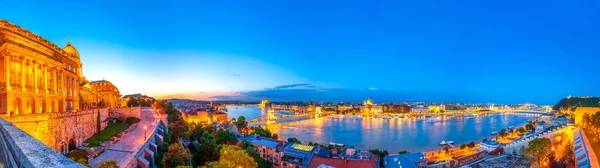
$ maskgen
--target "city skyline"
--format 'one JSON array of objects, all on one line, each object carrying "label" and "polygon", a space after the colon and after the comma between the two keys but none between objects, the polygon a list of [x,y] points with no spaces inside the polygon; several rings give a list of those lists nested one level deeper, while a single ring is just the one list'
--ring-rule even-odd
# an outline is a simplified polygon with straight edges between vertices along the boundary
[{"label": "city skyline", "polygon": [[[0,7],[0,15],[5,19],[39,35],[62,47],[69,39],[81,54],[84,75],[90,80],[108,79],[114,82],[124,94],[145,93],[159,98],[171,95],[198,99],[235,100],[270,98],[275,100],[358,101],[368,97],[381,101],[439,101],[485,103],[523,103],[552,104],[558,99],[571,95],[599,95],[600,91],[594,84],[599,82],[594,68],[599,59],[600,49],[596,48],[600,34],[596,31],[600,26],[596,11],[585,4],[561,2],[527,3],[514,1],[495,4],[469,3],[469,5],[415,3],[411,4],[349,2],[345,4],[309,2],[298,4],[291,2],[281,2],[266,4],[242,3],[217,4],[212,2],[182,2],[175,4],[120,2],[118,6],[109,2],[97,3],[67,2],[20,2]],[[556,9],[570,12],[557,13]]]}]

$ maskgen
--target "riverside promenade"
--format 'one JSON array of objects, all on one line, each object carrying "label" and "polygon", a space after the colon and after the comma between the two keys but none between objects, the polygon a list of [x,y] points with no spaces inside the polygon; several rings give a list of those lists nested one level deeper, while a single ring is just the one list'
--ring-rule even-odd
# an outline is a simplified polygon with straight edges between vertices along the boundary
[{"label": "riverside promenade", "polygon": [[[148,108],[142,108],[140,116],[140,121],[134,129],[125,136],[118,142],[110,147],[103,153],[97,157],[90,160],[91,167],[97,167],[100,162],[111,160],[115,160],[120,167],[124,168],[139,164],[141,163],[153,165],[154,160],[139,161],[140,153],[147,152],[151,155],[155,154],[151,151],[147,150],[148,146],[153,146],[154,150],[156,147],[155,142],[158,138],[162,142],[162,135],[153,136],[156,134],[164,134],[164,123],[161,122],[161,117],[158,116],[155,110]],[[148,162],[150,163],[144,163],[142,162]]]}]

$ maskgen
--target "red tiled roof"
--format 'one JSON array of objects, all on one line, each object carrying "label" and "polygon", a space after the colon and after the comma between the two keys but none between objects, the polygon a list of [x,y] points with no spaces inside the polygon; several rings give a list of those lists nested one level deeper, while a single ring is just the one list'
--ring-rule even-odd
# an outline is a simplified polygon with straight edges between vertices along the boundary
[{"label": "red tiled roof", "polygon": [[316,156],[313,157],[310,162],[308,167],[317,167],[322,164],[324,164],[335,167],[344,168],[377,168],[379,167],[378,163],[378,159],[376,155],[372,154],[371,154],[369,158],[369,160],[347,160],[341,159],[323,158]]}]

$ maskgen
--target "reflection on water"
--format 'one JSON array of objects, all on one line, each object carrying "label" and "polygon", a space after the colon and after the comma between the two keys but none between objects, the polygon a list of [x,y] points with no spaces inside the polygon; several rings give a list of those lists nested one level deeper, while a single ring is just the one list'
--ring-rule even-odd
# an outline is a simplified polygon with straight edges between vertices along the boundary
[{"label": "reflection on water", "polygon": [[[391,119],[352,117],[347,116],[343,118],[323,117],[277,124],[268,125],[269,129],[278,134],[280,138],[285,139],[291,137],[295,137],[305,143],[310,141],[325,144],[331,142],[342,143],[364,149],[371,148],[376,148],[385,149],[391,152],[406,150],[413,152],[418,151],[425,151],[439,149],[438,144],[442,141],[455,141],[456,144],[466,143],[472,141],[480,141],[484,138],[490,138],[490,133],[511,126],[519,126],[524,124],[529,120],[535,119],[536,117],[510,114],[491,114],[493,115],[480,116],[473,118],[454,117],[446,116],[437,118],[419,119],[413,118],[407,119],[403,118]],[[255,118],[261,115],[260,108],[251,106],[244,106],[246,111],[240,112],[230,110],[230,117],[242,115]],[[254,109],[253,111],[247,109]]]},{"label": "reflection on water", "polygon": [[[268,113],[267,110],[261,109],[260,107],[253,105],[249,106],[228,106],[226,107],[228,111],[228,117],[231,118],[236,118],[236,120],[239,116],[243,116],[248,120],[259,118],[259,117],[264,116]],[[284,110],[275,110],[275,114],[276,116],[289,115],[293,115],[294,113],[290,111]]]}]

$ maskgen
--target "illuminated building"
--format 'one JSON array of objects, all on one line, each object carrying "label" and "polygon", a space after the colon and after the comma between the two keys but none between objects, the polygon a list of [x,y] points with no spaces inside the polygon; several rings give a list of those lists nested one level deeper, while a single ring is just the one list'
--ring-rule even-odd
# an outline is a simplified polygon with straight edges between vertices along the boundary
[{"label": "illuminated building", "polygon": [[20,129],[38,139],[57,151],[64,153],[82,144],[84,140],[88,138],[98,131],[96,127],[99,110],[86,110],[96,106],[99,98],[98,88],[93,83],[88,83],[82,72],[82,64],[78,50],[73,46],[69,40],[65,46],[61,48],[47,40],[5,20],[0,20],[0,116],[12,123]]},{"label": "illuminated building", "polygon": [[372,110],[373,104],[371,100],[370,99],[369,97],[368,100],[364,101],[363,104],[364,106],[363,111],[364,115],[365,115],[369,116],[373,114],[371,110]]},{"label": "illuminated building", "polygon": [[445,110],[445,105],[441,104],[443,105],[435,106],[428,106],[429,111],[432,112],[438,113],[446,111]]},{"label": "illuminated building", "polygon": [[575,109],[574,116],[574,123],[577,124],[581,124],[582,120],[584,114],[589,114],[590,116],[598,112],[600,112],[600,107],[578,107]]},{"label": "illuminated building", "polygon": [[280,151],[284,144],[283,142],[278,141],[270,139],[260,138],[253,138],[248,141],[254,145],[260,157],[267,161],[271,162],[274,166],[272,167],[278,167],[281,161],[281,155]]},{"label": "illuminated building", "polygon": [[99,105],[100,106],[112,108],[113,107],[118,107],[119,105],[119,99],[121,96],[119,91],[117,87],[112,84],[111,82],[104,80],[100,80],[98,81],[94,81],[90,82],[90,83],[97,93],[97,101]]},{"label": "illuminated building", "polygon": [[263,99],[259,105],[260,108],[264,108],[270,106],[270,102],[266,99]]}]

